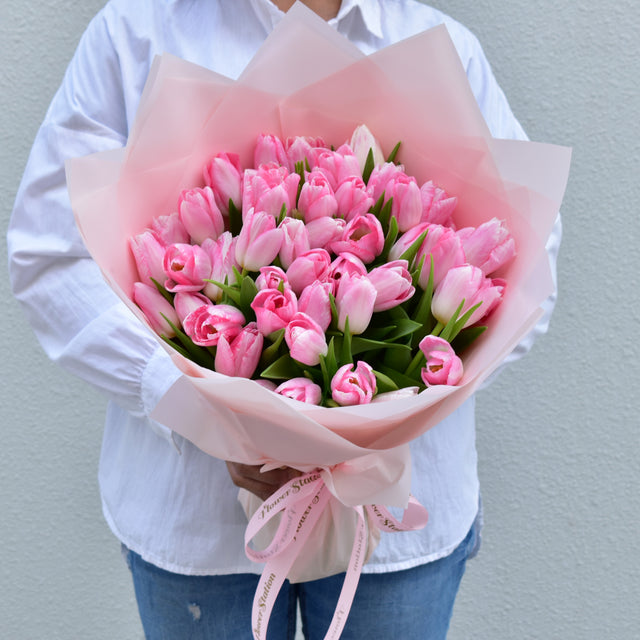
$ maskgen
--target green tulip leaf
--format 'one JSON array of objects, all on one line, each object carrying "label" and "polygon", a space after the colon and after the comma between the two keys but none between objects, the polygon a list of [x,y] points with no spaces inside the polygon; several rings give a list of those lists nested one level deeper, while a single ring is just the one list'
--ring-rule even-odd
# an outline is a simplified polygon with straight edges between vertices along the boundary
[{"label": "green tulip leaf", "polygon": [[373,151],[370,147],[365,161],[365,165],[363,169],[363,180],[366,185],[369,180],[371,174],[375,166]]},{"label": "green tulip leaf", "polygon": [[381,372],[376,370],[372,370],[376,378],[377,385],[377,393],[381,393],[393,391],[397,391],[399,388],[395,381],[388,376]]},{"label": "green tulip leaf", "polygon": [[402,143],[403,142],[399,141],[398,142],[394,147],[388,157],[386,161],[389,163],[396,163],[396,158],[399,150]]},{"label": "green tulip leaf", "polygon": [[261,372],[259,377],[270,379],[279,379],[288,380],[302,375],[302,368],[289,354],[285,354],[268,366]]}]

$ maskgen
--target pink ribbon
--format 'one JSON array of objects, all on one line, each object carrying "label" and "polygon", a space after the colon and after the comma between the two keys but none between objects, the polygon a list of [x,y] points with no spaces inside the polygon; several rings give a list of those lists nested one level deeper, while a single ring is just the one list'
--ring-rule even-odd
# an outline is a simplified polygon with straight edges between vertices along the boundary
[{"label": "pink ribbon", "polygon": [[[291,480],[266,500],[252,517],[245,532],[245,552],[251,560],[266,563],[254,597],[252,616],[252,632],[255,640],[263,640],[266,636],[269,619],[278,594],[301,549],[327,505],[333,497],[319,472],[313,472]],[[412,496],[400,522],[386,508],[378,505],[357,506],[353,507],[358,516],[355,536],[349,563],[339,599],[325,640],[337,640],[342,632],[353,601],[366,555],[367,534],[365,512],[372,524],[382,531],[392,532],[416,530],[425,526],[428,519],[427,510]],[[269,546],[260,552],[250,548],[250,542],[267,523],[278,514],[282,514],[278,528]]]}]

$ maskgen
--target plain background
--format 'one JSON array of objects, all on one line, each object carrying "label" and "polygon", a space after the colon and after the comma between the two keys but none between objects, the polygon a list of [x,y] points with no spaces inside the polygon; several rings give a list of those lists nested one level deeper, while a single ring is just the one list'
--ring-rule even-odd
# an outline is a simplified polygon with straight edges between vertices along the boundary
[{"label": "plain background", "polygon": [[[564,239],[559,263],[560,297],[550,333],[479,398],[478,444],[487,524],[481,556],[470,564],[454,614],[450,640],[562,639],[631,640],[640,637],[640,578],[637,553],[639,498],[639,409],[638,206],[640,195],[639,4],[634,0],[606,3],[584,0],[563,3],[553,0],[437,1],[437,6],[466,24],[478,35],[514,111],[533,140],[573,146],[573,165],[564,205]],[[0,475],[0,637],[18,640],[139,640],[142,636],[127,572],[115,541],[102,520],[96,478],[104,401],[85,385],[60,371],[45,358],[11,295],[3,266],[2,352]],[[2,0],[0,7],[1,100],[0,117],[0,213],[5,231],[17,187],[34,135],[83,30],[103,0]]]}]

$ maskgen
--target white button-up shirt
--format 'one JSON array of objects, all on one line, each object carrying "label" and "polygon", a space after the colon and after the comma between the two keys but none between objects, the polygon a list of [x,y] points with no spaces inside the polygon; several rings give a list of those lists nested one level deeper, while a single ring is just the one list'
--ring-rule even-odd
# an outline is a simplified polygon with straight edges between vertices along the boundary
[{"label": "white button-up shirt", "polygon": [[[261,571],[244,554],[243,537],[246,520],[223,461],[212,458],[148,418],[150,412],[179,374],[164,350],[109,289],[84,248],[69,207],[64,171],[65,159],[124,145],[154,55],[167,52],[236,78],[283,15],[269,0],[111,0],[88,26],[36,139],[17,198],[9,232],[10,270],[13,288],[49,357],[106,393],[109,399],[99,473],[104,516],[117,538],[146,559],[165,569],[186,574],[216,574]],[[380,572],[408,568],[447,555],[462,541],[477,514],[479,495],[476,460],[473,398],[443,422],[412,443],[413,493],[430,512],[430,522],[422,532],[385,534],[364,572]],[[496,82],[476,38],[461,25],[432,8],[412,0],[343,0],[338,16],[329,23],[367,54],[443,22],[448,28],[481,109],[495,138],[525,138]],[[545,318],[510,357],[514,359],[528,350],[535,335],[545,331],[554,300],[549,299]],[[557,224],[548,247],[553,266],[560,235]]]}]

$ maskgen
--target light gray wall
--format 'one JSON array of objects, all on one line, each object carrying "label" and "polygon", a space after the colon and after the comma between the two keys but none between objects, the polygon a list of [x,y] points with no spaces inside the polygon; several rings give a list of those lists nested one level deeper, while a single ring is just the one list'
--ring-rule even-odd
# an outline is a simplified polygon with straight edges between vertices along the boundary
[{"label": "light gray wall", "polygon": [[[563,209],[565,233],[560,262],[560,299],[550,332],[526,359],[510,369],[479,399],[479,445],[486,518],[483,553],[470,566],[455,610],[451,640],[563,639],[630,640],[640,637],[640,580],[636,548],[639,499],[637,391],[640,381],[638,342],[638,228],[640,111],[637,36],[640,31],[640,12],[635,0],[619,0],[602,13],[602,3],[591,0],[577,2],[477,0],[472,3],[460,0],[436,4],[475,30],[516,113],[532,139],[573,146],[575,158]],[[127,572],[120,560],[118,546],[102,521],[95,478],[104,402],[88,388],[55,368],[42,354],[9,291],[5,275],[0,281],[6,306],[2,318],[2,356],[0,475],[0,541],[2,552],[0,594],[0,637],[21,640],[132,640],[142,638]],[[4,229],[33,137],[85,24],[103,3],[99,0],[4,0],[0,5],[1,98],[0,119],[0,212]]]}]

